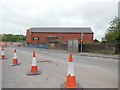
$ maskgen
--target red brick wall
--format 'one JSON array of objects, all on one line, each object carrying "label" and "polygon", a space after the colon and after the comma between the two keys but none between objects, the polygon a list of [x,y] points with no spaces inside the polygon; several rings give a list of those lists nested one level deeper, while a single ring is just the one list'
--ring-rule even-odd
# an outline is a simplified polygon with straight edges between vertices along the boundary
[{"label": "red brick wall", "polygon": [[84,34],[83,37],[83,43],[89,43],[93,42],[93,34]]},{"label": "red brick wall", "polygon": [[26,37],[26,41],[27,43],[31,43],[31,35],[30,34],[31,32],[27,30],[26,35],[27,33]]},{"label": "red brick wall", "polygon": [[[28,30],[27,35],[27,42],[31,44],[40,44],[44,42],[46,42],[46,37],[49,36],[57,36],[59,40],[64,41],[62,42],[67,43],[69,39],[78,39],[80,42],[81,34],[79,33],[32,33],[30,37],[30,33]],[[93,34],[84,34],[83,37],[83,43],[89,43],[93,42]],[[37,41],[33,40],[32,41],[33,37],[39,37],[39,40]]]}]

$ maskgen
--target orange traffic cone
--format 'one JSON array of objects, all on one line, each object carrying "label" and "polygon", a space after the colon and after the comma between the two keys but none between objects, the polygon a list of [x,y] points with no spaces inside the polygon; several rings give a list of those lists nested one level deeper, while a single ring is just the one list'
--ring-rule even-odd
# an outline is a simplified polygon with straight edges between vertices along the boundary
[{"label": "orange traffic cone", "polygon": [[13,60],[13,64],[9,64],[12,66],[16,66],[22,64],[18,62],[17,54],[16,53],[16,49],[14,49],[14,55]]},{"label": "orange traffic cone", "polygon": [[27,72],[27,75],[37,75],[41,74],[41,71],[38,70],[36,59],[36,55],[34,51],[33,53],[33,57],[31,70],[28,74]]},{"label": "orange traffic cone", "polygon": [[69,59],[68,66],[68,70],[66,82],[61,85],[61,88],[79,88],[79,86],[77,82],[76,83],[76,78],[74,72],[73,63],[72,54],[70,54]]},{"label": "orange traffic cone", "polygon": [[1,58],[2,60],[7,59],[5,56],[4,52],[4,48],[2,46]]},{"label": "orange traffic cone", "polygon": [[72,54],[70,54],[69,58],[68,69],[67,78],[65,87],[68,88],[77,88],[76,78],[74,72],[73,63]]}]

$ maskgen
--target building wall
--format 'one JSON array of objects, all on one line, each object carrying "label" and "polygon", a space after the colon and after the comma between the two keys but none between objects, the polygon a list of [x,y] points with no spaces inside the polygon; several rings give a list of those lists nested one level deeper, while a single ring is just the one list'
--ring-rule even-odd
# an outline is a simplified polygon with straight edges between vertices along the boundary
[{"label": "building wall", "polygon": [[26,42],[31,44],[31,32],[27,30],[26,35],[27,33],[26,38]]},{"label": "building wall", "polygon": [[[67,44],[68,40],[71,39],[78,39],[80,43],[81,39],[80,41],[81,37],[81,34],[79,33],[31,33],[31,34],[30,36],[30,31],[28,31],[27,34],[27,42],[31,44],[41,44],[46,42],[47,41],[46,38],[48,36],[57,36],[59,40],[66,44]],[[93,34],[92,33],[90,34],[84,34],[83,37],[83,43],[89,43],[93,42]],[[32,40],[33,37],[39,37],[39,38],[38,42],[37,40]]]},{"label": "building wall", "polygon": [[[119,53],[118,49],[118,45],[113,43],[94,43],[92,44],[83,44],[83,52],[91,52],[96,53],[109,54],[114,54]],[[79,47],[79,52],[81,49],[81,47]],[[79,44],[79,46],[80,46],[80,45]]]},{"label": "building wall", "polygon": [[93,34],[84,34],[83,37],[83,43],[89,43],[93,42]]}]

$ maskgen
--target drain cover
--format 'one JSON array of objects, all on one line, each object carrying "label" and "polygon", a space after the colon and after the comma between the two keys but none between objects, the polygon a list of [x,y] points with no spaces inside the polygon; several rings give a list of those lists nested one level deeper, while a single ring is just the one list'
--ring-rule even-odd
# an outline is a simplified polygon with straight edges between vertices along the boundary
[{"label": "drain cover", "polygon": [[39,62],[53,62],[48,60],[44,60],[42,61],[36,61]]}]

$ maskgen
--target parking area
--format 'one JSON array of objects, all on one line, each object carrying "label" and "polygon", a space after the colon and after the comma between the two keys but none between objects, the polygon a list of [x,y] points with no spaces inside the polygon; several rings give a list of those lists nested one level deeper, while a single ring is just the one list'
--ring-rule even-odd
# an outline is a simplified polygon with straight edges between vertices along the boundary
[{"label": "parking area", "polygon": [[[60,88],[60,85],[66,81],[66,78],[68,66],[69,53],[65,52],[59,52],[51,50],[44,50],[36,48],[19,47],[8,47],[6,48],[5,49],[5,54],[7,58],[7,59],[2,61],[2,88]],[[73,52],[74,65],[74,69],[76,78],[78,83],[84,88],[118,88],[118,60],[116,59],[105,58],[95,57],[82,56],[78,54],[74,53]],[[32,76],[25,75],[30,71],[31,67],[32,57],[32,52],[34,51],[36,52],[37,60],[37,64],[39,68],[42,72],[40,75]],[[12,64],[13,56],[13,52],[14,48],[16,48],[17,52],[17,55],[18,57],[20,63],[21,61],[21,65],[17,66],[10,66],[11,62]]]}]

